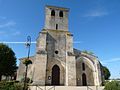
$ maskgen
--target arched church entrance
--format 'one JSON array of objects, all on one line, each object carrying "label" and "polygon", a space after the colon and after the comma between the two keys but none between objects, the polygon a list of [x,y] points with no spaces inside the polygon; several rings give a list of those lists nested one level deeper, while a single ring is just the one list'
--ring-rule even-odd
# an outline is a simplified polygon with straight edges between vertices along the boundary
[{"label": "arched church entrance", "polygon": [[58,65],[54,65],[52,69],[52,85],[60,85],[60,69]]},{"label": "arched church entrance", "polygon": [[87,82],[86,75],[84,72],[82,75],[82,84],[83,86],[87,86]]}]

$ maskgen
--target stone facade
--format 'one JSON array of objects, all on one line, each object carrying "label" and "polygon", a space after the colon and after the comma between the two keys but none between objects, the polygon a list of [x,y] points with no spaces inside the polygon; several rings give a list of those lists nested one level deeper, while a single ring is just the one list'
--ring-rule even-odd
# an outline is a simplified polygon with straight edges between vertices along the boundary
[{"label": "stone facade", "polygon": [[[96,85],[99,86],[102,84],[102,80],[101,67],[100,62],[99,62],[97,57],[95,56],[84,53],[79,50],[73,48],[73,36],[68,30],[68,15],[69,9],[65,8],[50,6],[46,6],[46,13],[45,26],[43,30],[39,33],[39,37],[37,39],[36,50],[36,54],[29,58],[32,60],[33,64],[28,66],[28,77],[32,79],[33,81],[32,85],[43,85],[41,86],[48,85],[54,85],[73,86],[92,86]],[[22,63],[22,61],[26,58],[21,58],[20,61],[21,61],[20,64],[18,71],[17,78],[17,80],[21,80],[24,77],[25,67]]]}]

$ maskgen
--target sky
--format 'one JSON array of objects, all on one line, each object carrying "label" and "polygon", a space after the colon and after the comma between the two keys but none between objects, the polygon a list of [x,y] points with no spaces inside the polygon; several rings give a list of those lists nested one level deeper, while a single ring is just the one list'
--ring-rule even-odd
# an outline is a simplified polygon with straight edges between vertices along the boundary
[{"label": "sky", "polygon": [[[0,42],[4,42],[11,47],[16,54],[17,60],[17,65],[19,65],[19,58],[28,56],[27,55],[27,53],[28,49],[26,48],[24,43],[14,43],[17,42],[26,42],[26,39],[28,35],[30,35],[32,40],[32,42],[35,42],[38,36],[40,31],[44,28],[45,14],[45,6],[47,5],[51,5],[56,6],[65,7],[70,9],[69,16],[69,30],[74,36],[74,48],[76,48],[80,50],[86,50],[91,51],[98,57],[100,61],[103,65],[108,67],[111,73],[111,78],[120,78],[120,0],[0,0]],[[31,46],[31,50],[30,54],[31,56],[35,55],[36,48],[36,44],[32,43]]]}]

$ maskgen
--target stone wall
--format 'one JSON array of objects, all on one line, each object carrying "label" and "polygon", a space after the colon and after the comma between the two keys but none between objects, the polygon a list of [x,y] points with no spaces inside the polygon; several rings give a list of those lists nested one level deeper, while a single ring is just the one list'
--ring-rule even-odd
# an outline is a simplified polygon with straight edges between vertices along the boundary
[{"label": "stone wall", "polygon": [[[57,65],[60,69],[60,85],[64,85],[65,83],[65,67],[66,51],[66,37],[65,37],[67,32],[65,31],[61,31],[51,30],[49,31],[48,29],[47,37],[46,41],[47,41],[46,47],[47,55],[47,60],[46,69],[47,67],[46,74],[46,85],[51,85],[52,83],[51,84],[52,80],[51,82],[52,78],[52,69],[54,65]],[[49,76],[50,78],[50,79],[48,78]]]},{"label": "stone wall", "polygon": [[[93,85],[97,86],[101,86],[102,84],[101,76],[102,77],[100,66],[101,67],[97,57],[95,56],[83,53],[81,53],[79,57],[78,56],[76,60],[77,60],[76,64],[77,62],[77,68],[76,66],[77,70],[77,82],[79,78],[80,82],[78,83],[81,83],[77,85],[82,85],[81,82],[81,77],[84,72],[86,74],[87,82],[88,87],[89,86],[93,86]],[[85,70],[82,70],[82,63],[86,64],[85,65]]]},{"label": "stone wall", "polygon": [[[21,58],[20,61],[19,67],[17,71],[17,80],[21,81],[25,76],[24,77],[25,73],[25,64],[24,66],[23,62],[27,57],[23,58]],[[28,72],[28,76],[31,80],[32,79],[33,73],[33,64],[30,64],[28,67],[28,71],[27,74]],[[33,63],[34,63],[35,57],[34,56],[30,56],[29,58],[32,62]]]},{"label": "stone wall", "polygon": [[47,58],[46,47],[46,38],[47,32],[43,30],[40,34],[37,40],[36,51],[35,59],[33,64],[35,69],[34,71],[33,80],[33,84],[41,85],[45,85],[46,71]]},{"label": "stone wall", "polygon": [[[93,75],[93,70],[90,63],[88,63],[86,59],[82,60],[81,59],[77,60],[77,66],[76,67],[77,71],[76,69],[77,77],[77,84],[78,86],[82,86],[83,85],[82,82],[82,80],[83,82],[82,77],[83,72],[86,76],[87,85],[91,86],[94,85],[94,79],[95,79]],[[82,65],[82,64],[84,63],[85,69],[84,71]]]}]

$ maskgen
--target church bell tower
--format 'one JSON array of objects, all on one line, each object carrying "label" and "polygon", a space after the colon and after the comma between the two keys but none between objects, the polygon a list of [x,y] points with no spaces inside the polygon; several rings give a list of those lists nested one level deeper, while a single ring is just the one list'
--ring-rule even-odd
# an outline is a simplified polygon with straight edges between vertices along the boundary
[{"label": "church bell tower", "polygon": [[53,6],[46,6],[46,10],[45,8],[46,12],[45,23],[45,29],[57,30],[61,30],[68,31],[68,15],[69,9],[66,8],[62,8]]},{"label": "church bell tower", "polygon": [[54,6],[46,6],[45,11],[46,11],[45,18],[45,25],[43,30],[41,31],[37,40],[36,53],[36,58],[34,66],[35,66],[34,77],[34,82],[38,82],[40,86],[41,85],[58,85],[71,86],[75,86],[76,84],[76,65],[75,56],[73,50],[73,36],[68,30],[68,15],[69,9],[65,8],[58,7]]}]

